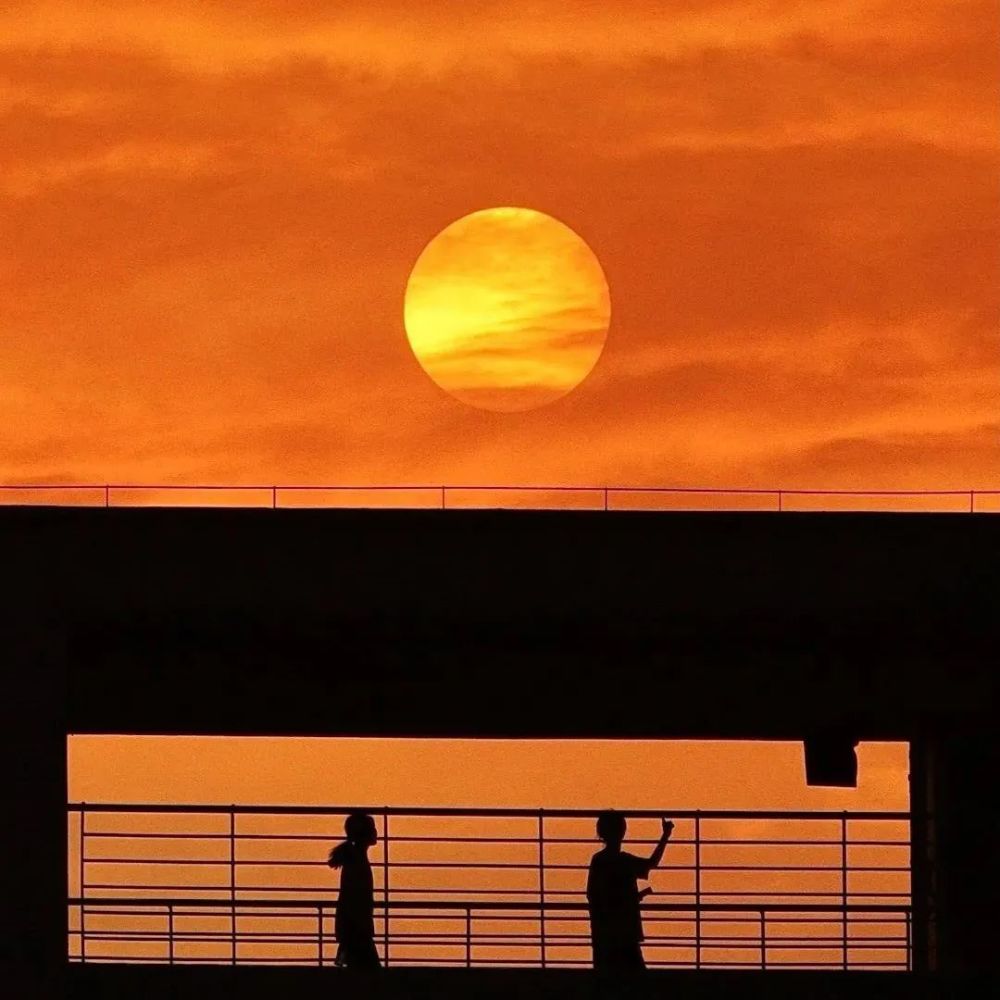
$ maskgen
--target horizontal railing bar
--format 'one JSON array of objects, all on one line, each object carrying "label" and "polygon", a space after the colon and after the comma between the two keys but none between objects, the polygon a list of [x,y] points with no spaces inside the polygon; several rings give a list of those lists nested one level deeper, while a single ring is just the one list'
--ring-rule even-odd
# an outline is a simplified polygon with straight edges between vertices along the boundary
[{"label": "horizontal railing bar", "polygon": [[[773,899],[843,899],[843,892],[817,890],[813,892],[787,890],[768,892],[762,890],[742,892],[721,890],[710,892],[702,889],[701,896],[721,896],[731,899],[744,899],[756,906]],[[102,889],[121,892],[154,892],[166,890],[207,893],[212,892],[226,893],[227,900],[231,891],[229,886],[213,885],[199,886],[167,884],[161,885],[124,885],[119,882],[86,882],[83,889]],[[479,889],[466,887],[451,889],[393,888],[393,894],[413,896],[419,893],[436,896],[456,896],[462,893],[473,893],[478,896],[528,896],[535,899],[538,895],[538,889]],[[279,892],[290,893],[316,892],[333,893],[337,891],[324,886],[295,886],[248,885],[236,887],[237,900],[240,892]],[[851,898],[900,900],[910,898],[906,892],[850,892]],[[579,898],[585,894],[577,889],[546,889],[545,896],[567,896]],[[660,897],[669,896],[693,899],[696,893],[684,891],[661,890],[655,894]],[[328,895],[324,900],[328,905],[336,902],[336,895]],[[87,903],[98,897],[86,896]],[[207,902],[219,902],[216,899],[207,898]],[[763,901],[756,897],[768,897]],[[117,899],[128,899],[126,895]],[[161,898],[147,896],[146,899]],[[190,899],[199,897],[181,897]]]},{"label": "horizontal railing bar", "polygon": [[601,493],[617,494],[630,493],[658,494],[769,495],[773,494],[819,496],[835,495],[854,496],[939,496],[1000,495],[1000,489],[956,488],[922,489],[865,489],[752,487],[584,485],[448,484],[271,484],[91,483],[27,483],[15,484],[0,484],[0,491],[23,492],[122,490],[127,491],[257,492],[277,490],[287,492],[321,491],[334,492],[432,492],[440,494],[441,490],[456,492]]},{"label": "horizontal railing bar", "polygon": [[[791,924],[826,925],[840,924],[843,914],[822,908],[815,917],[790,917],[765,909],[769,927]],[[851,917],[851,928],[866,925],[905,925],[909,914],[904,908],[893,908],[882,914],[875,915],[867,908],[862,908]],[[716,912],[726,916],[702,915],[701,925],[712,924],[759,926],[760,908],[734,912],[723,905]],[[318,908],[302,906],[294,908],[295,912],[272,911],[264,907],[255,907],[252,914],[242,914],[244,919],[293,920],[313,920]],[[145,912],[87,906],[87,914],[93,917],[128,916],[133,919],[164,919],[170,913],[167,909]],[[537,912],[512,914],[491,912],[486,917],[479,908],[473,908],[473,919],[493,923],[537,923],[540,918]],[[455,909],[444,915],[415,910],[405,918],[422,922],[453,923],[464,920],[465,910]],[[231,918],[231,906],[219,907],[219,912],[201,913],[199,909],[185,910],[182,904],[173,908],[174,917]],[[692,924],[692,917],[644,915],[644,924]],[[546,915],[546,924],[559,923],[587,924],[588,916],[564,916]],[[324,919],[332,916],[335,908],[331,905],[324,909]],[[78,936],[82,931],[75,929],[68,934]],[[776,940],[792,939],[778,934]],[[900,935],[894,940],[905,941],[905,935]]]},{"label": "horizontal railing bar", "polygon": [[[285,860],[229,860],[126,858],[90,858],[81,859],[84,865],[100,864],[221,867],[226,868],[290,867],[295,868],[329,867],[328,862],[320,860],[289,861]],[[701,863],[701,872],[818,872],[856,873],[861,872],[894,873],[911,872],[909,866],[858,866],[824,865],[803,866],[785,865],[717,865]],[[390,861],[386,867],[393,869],[412,869],[429,870],[448,869],[471,870],[518,870],[537,871],[537,864],[513,862],[408,862]],[[545,863],[546,871],[587,871],[589,864]],[[691,865],[666,865],[660,864],[657,871],[691,871]]]},{"label": "horizontal railing bar", "polygon": [[[730,904],[716,903],[700,904],[642,903],[642,910],[696,912],[700,910],[712,912],[796,912],[863,913],[884,912],[905,913],[911,910],[911,905],[861,904],[836,905],[814,904]],[[530,907],[518,902],[461,900],[451,901],[392,901],[388,904],[376,899],[373,904],[376,909],[402,909],[517,910],[523,911],[556,910],[588,910],[587,903],[560,903],[536,902]],[[237,900],[229,907],[244,908],[271,907],[277,909],[331,907],[330,901],[321,899],[302,900]],[[135,905],[203,908],[220,906],[220,900],[204,900],[169,897],[140,899]],[[125,906],[130,904],[121,898],[107,897],[68,897],[67,906],[85,906],[89,912],[92,906]]]},{"label": "horizontal railing bar", "polygon": [[[316,945],[316,932],[285,933],[240,931],[239,940],[252,944],[273,943]],[[773,940],[766,938],[768,950],[785,951],[817,950],[830,951],[843,945],[840,937]],[[88,932],[88,941],[129,942],[168,942],[167,932],[118,932],[106,931]],[[501,948],[524,948],[538,943],[538,935],[502,935],[478,934],[473,939],[474,946]],[[467,939],[462,933],[426,937],[404,933],[392,935],[392,940],[405,942],[408,947],[435,947],[464,945]],[[175,943],[231,942],[231,932],[175,931],[169,938]],[[761,947],[760,936],[737,938],[700,938],[703,946],[728,950]],[[904,947],[904,938],[888,938],[880,941],[849,942],[849,949],[857,951],[884,951]],[[669,948],[690,947],[694,941],[693,937],[647,939],[643,944],[650,948]],[[588,935],[546,937],[547,942],[567,947],[586,946],[590,940]]]},{"label": "horizontal railing bar", "polygon": [[[502,965],[514,968],[537,968],[537,963],[527,959],[473,958],[469,964],[464,958],[447,958],[437,959],[408,957],[404,959],[394,959],[393,965],[409,966],[430,965],[452,968],[483,968]],[[241,958],[239,964],[250,966],[280,965],[294,967],[316,967],[316,958],[269,958],[263,957]],[[139,965],[166,964],[166,958],[131,957],[127,959],[87,955],[86,964],[134,964]],[[773,961],[768,957],[768,967],[795,970],[822,970],[842,968],[840,961],[802,963]],[[741,970],[761,970],[760,960],[739,962],[701,961],[701,968],[711,968]],[[895,969],[903,971],[909,967],[904,960],[896,961],[854,963],[851,969]],[[175,964],[196,965],[231,965],[230,958],[204,958],[191,956],[175,959]],[[651,961],[646,963],[647,967],[657,969],[692,968],[691,961]],[[589,963],[570,959],[551,959],[546,963],[551,967],[589,969]],[[81,964],[81,958],[69,959],[74,964]],[[743,951],[760,950],[748,945]]]},{"label": "horizontal railing bar", "polygon": [[[537,820],[540,810],[535,808],[424,807],[344,806],[298,806],[193,804],[171,804],[67,803],[67,812],[106,813],[218,814],[221,818],[236,815],[322,815],[345,816],[358,810],[375,816],[414,817],[522,818]],[[899,811],[813,811],[710,810],[637,809],[621,811],[625,817],[658,819],[665,816],[674,819],[726,820],[733,819],[767,821],[771,820],[842,821],[891,820],[910,821],[910,813]],[[599,810],[573,809],[543,809],[545,819],[594,819]]]},{"label": "horizontal railing bar", "polygon": [[[163,941],[169,936],[175,941],[231,941],[231,931],[175,930],[171,933],[165,930],[116,930],[106,928],[87,933],[88,940],[128,940]],[[392,932],[391,941],[405,941],[412,946],[427,946],[449,944],[464,944],[468,939],[464,931],[432,932]],[[842,946],[843,937],[830,936],[767,937],[768,946],[779,950],[796,950],[800,948]],[[315,944],[317,937],[316,931],[241,931],[238,939],[261,942],[300,942]],[[473,936],[475,944],[528,943],[538,944],[538,933],[506,933],[494,931],[480,931]],[[848,939],[848,948],[860,950],[886,950],[905,946],[905,935]],[[710,947],[738,947],[760,943],[760,935],[702,935],[698,940]],[[651,947],[673,947],[690,944],[697,939],[693,934],[648,938],[644,943]],[[546,935],[546,942],[572,946],[589,943],[591,939],[588,933]]]},{"label": "horizontal railing bar", "polygon": [[[768,891],[702,890],[701,896],[710,896],[746,899],[757,897],[814,898],[842,898],[843,892],[818,890],[811,891],[775,890]],[[207,893],[212,892],[232,892],[231,887],[218,885],[199,886],[166,884],[159,885],[147,884],[99,883],[86,882],[82,888],[121,891],[146,891],[171,890]],[[468,887],[447,889],[393,887],[393,893],[411,895],[422,893],[432,895],[454,895],[463,892],[479,895],[524,896],[537,897],[538,889],[493,889]],[[326,886],[268,886],[248,885],[236,887],[236,892],[281,892],[288,893],[321,892],[332,893],[337,891]],[[907,898],[909,893],[899,892],[854,891],[848,894],[852,897],[873,898]],[[579,897],[585,894],[579,890],[566,890],[546,889],[546,896],[564,896]],[[672,890],[661,890],[656,895],[693,898],[696,894],[692,891]],[[334,902],[336,897],[329,897]]]},{"label": "horizontal railing bar", "polygon": [[[855,908],[851,926],[906,923],[910,908],[908,904],[896,906],[853,904]],[[821,905],[816,906],[817,916],[784,916],[802,912],[802,908],[793,904],[778,904],[789,908],[769,915],[769,925],[839,923],[842,916],[839,910]],[[163,919],[170,910],[162,904],[149,903],[158,909],[144,909],[146,902],[139,900],[121,910],[104,904],[86,904],[87,915],[102,916],[128,916],[132,918]],[[267,917],[271,919],[311,919],[319,909],[320,905],[293,901],[284,901],[293,904],[277,910],[268,910],[269,900],[252,907],[254,913],[245,915],[247,919]],[[735,911],[725,904],[715,904],[714,909],[700,919],[702,923],[756,924],[761,908],[770,912],[768,906],[750,905],[743,910]],[[511,913],[490,911],[490,915],[474,918],[497,922],[535,922],[539,920],[538,911],[518,905]],[[191,900],[183,900],[172,907],[176,915],[194,916],[203,910],[215,908],[219,913],[201,914],[210,917],[230,917],[232,909],[230,901],[204,901],[209,906],[195,906],[186,914],[184,907]],[[449,908],[446,914],[434,913],[434,904],[430,904],[423,913],[419,907],[403,907],[414,911],[409,918],[424,921],[451,922],[462,919],[459,911],[464,904]],[[588,918],[580,915],[558,916],[565,909],[557,903],[546,919],[546,923],[586,923]],[[643,917],[646,923],[691,923],[691,917],[647,915]],[[664,904],[659,913],[692,912],[690,908]],[[324,919],[333,915],[336,903],[325,900],[322,906]],[[489,904],[478,903],[473,906],[473,913],[489,909]],[[80,934],[78,928],[68,933]],[[713,912],[727,915],[714,917]]]},{"label": "horizontal railing bar", "polygon": [[[328,842],[341,836],[338,830],[327,834],[296,834],[274,833],[256,834],[238,833],[231,837],[228,833],[144,832],[100,831],[96,832],[87,830],[87,840],[104,839],[169,839],[189,841],[220,840],[279,842],[291,841],[314,842]],[[703,837],[699,840],[703,847],[712,846],[738,847],[745,846],[803,847],[842,847],[841,839],[728,839]],[[516,844],[537,845],[537,837],[506,837],[400,836],[393,834],[393,843],[465,844]],[[864,840],[851,838],[847,847],[884,847],[911,848],[910,840]],[[567,838],[545,836],[546,845],[593,845],[596,841],[591,837]],[[654,838],[629,838],[629,845],[651,845],[657,842]],[[694,845],[694,838],[671,838],[671,845]]]},{"label": "horizontal railing bar", "polygon": [[[87,955],[86,965],[163,965],[167,960],[159,958],[97,956]],[[394,960],[392,964],[405,966],[430,965],[462,969],[470,967],[464,958],[426,958],[409,957]],[[809,970],[841,969],[840,960],[825,963],[773,962],[768,957],[768,966],[776,968]],[[537,964],[525,959],[474,959],[470,963],[472,968],[485,968],[492,965],[506,965],[519,968],[537,968]],[[241,958],[240,965],[278,965],[297,966],[303,963],[292,958]],[[702,961],[702,969],[760,969],[760,962],[716,962]],[[176,965],[230,965],[230,958],[200,958],[191,956],[175,959]],[[861,962],[851,965],[851,969],[908,969],[907,963],[902,960],[898,962]],[[549,959],[548,966],[570,969],[590,969],[589,963],[571,959]],[[684,969],[693,967],[691,962],[649,961],[646,967],[658,969]],[[82,959],[75,957],[69,960],[75,965],[81,964]],[[745,948],[740,950],[752,951],[756,949]]]}]

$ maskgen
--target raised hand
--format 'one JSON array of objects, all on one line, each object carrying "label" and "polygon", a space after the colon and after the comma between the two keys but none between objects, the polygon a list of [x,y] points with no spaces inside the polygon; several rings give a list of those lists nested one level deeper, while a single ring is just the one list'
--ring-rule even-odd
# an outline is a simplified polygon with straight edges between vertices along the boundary
[{"label": "raised hand", "polygon": [[669,839],[674,829],[674,824],[670,819],[662,818],[662,835],[664,840]]}]

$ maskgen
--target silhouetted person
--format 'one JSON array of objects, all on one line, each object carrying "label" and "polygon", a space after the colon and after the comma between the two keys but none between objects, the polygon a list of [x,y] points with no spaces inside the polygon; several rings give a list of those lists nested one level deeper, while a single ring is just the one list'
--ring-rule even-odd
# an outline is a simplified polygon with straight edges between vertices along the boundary
[{"label": "silhouetted person", "polygon": [[359,969],[379,969],[381,965],[374,942],[374,898],[372,870],[368,857],[368,849],[379,841],[373,817],[364,813],[352,813],[345,821],[346,840],[331,850],[328,863],[333,868],[341,870],[340,888],[335,917],[335,934],[338,944],[336,964]]},{"label": "silhouetted person", "polygon": [[635,881],[648,878],[649,872],[659,864],[674,824],[665,818],[662,822],[662,835],[650,857],[642,858],[623,851],[621,845],[626,833],[626,820],[622,814],[612,810],[601,813],[597,821],[597,834],[606,846],[594,855],[590,865],[587,886],[587,896],[590,912],[594,970],[621,972],[645,969],[641,948],[643,937],[640,910],[640,899],[653,890],[648,888],[639,893]]}]

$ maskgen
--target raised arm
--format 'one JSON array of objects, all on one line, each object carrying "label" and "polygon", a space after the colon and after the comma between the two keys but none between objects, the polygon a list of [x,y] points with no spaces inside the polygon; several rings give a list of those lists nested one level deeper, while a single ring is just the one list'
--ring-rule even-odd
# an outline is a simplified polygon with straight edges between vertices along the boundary
[{"label": "raised arm", "polygon": [[673,831],[674,827],[673,822],[664,818],[662,821],[662,832],[661,837],[648,861],[650,869],[657,867],[662,859],[666,845]]}]

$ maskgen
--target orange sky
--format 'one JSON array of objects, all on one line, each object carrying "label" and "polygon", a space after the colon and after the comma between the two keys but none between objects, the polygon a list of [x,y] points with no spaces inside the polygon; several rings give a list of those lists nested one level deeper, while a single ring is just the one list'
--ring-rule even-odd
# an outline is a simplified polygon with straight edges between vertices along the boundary
[{"label": "orange sky", "polygon": [[[999,487],[1000,369],[997,214],[1000,5],[994,0],[822,0],[527,3],[192,0],[13,3],[0,12],[0,480],[642,483],[824,487]],[[475,410],[442,393],[420,369],[403,331],[403,295],[411,268],[429,239],[461,215],[496,205],[525,205],[561,219],[593,247],[611,287],[612,326],[598,366],[582,387],[543,409],[513,414]]]},{"label": "orange sky", "polygon": [[545,808],[906,810],[909,806],[907,745],[903,743],[861,743],[858,748],[859,786],[850,790],[806,786],[801,742],[574,740],[507,740],[136,737],[80,735],[68,739],[68,792],[70,801],[295,805],[366,805],[522,808]]}]

